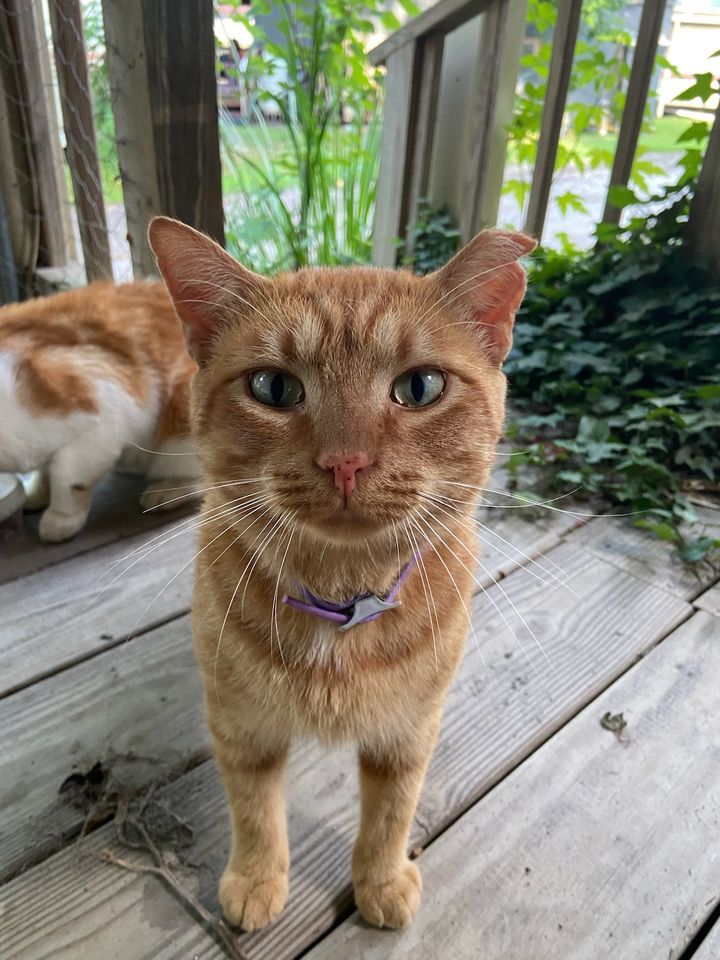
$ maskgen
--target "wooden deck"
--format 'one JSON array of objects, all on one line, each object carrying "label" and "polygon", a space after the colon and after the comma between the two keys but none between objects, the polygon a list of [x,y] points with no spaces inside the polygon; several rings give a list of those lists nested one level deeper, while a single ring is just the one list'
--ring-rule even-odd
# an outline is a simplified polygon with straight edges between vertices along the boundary
[{"label": "wooden deck", "polygon": [[[604,960],[718,960],[720,948],[720,858],[716,851],[720,813],[720,574],[706,569],[699,577],[676,564],[667,545],[648,538],[620,519],[598,518],[586,523],[556,511],[487,510],[488,535],[473,610],[475,632],[449,696],[443,728],[415,821],[412,842],[423,868],[425,890],[419,914],[410,929],[397,933],[370,929],[353,912],[349,856],[359,808],[352,750],[327,753],[310,743],[294,750],[288,794],[292,859],[290,902],[280,920],[263,932],[231,938],[217,921],[216,882],[227,853],[229,830],[222,791],[209,753],[196,672],[192,661],[188,612],[193,538],[181,515],[154,521],[123,506],[129,490],[113,488],[81,538],[60,547],[40,547],[30,532],[5,547],[0,562],[0,728],[3,740],[0,788],[0,955],[5,960],[180,960],[242,957],[251,960],[412,958],[416,960]],[[172,538],[147,555],[131,553],[160,533]],[[703,520],[719,530],[720,511],[704,509]],[[610,730],[605,715],[623,714],[625,728]]]}]

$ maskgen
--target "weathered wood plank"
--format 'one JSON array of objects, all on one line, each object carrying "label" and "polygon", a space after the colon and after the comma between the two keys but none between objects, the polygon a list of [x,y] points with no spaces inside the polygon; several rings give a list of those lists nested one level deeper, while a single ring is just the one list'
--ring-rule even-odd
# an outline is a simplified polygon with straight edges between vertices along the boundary
[{"label": "weathered wood plank", "polygon": [[371,50],[369,54],[370,62],[375,65],[386,63],[389,57],[405,46],[433,32],[448,33],[474,17],[484,12],[491,0],[439,0]]},{"label": "weathered wood plank", "polygon": [[397,242],[405,230],[403,220],[410,126],[413,96],[413,81],[415,73],[415,45],[411,44],[402,48],[388,58],[383,111],[383,127],[374,224],[372,258],[374,264],[380,266],[395,266],[398,252]]},{"label": "weathered wood plank", "polygon": [[142,858],[114,842],[114,828],[108,825],[84,839],[80,845],[70,847],[0,888],[0,953],[4,960],[37,960],[41,957],[51,957],[55,960],[173,960],[221,960],[227,955],[189,916],[180,904],[153,876],[135,874],[102,862],[97,855],[107,850],[131,863],[142,863]]},{"label": "weathered wood plank", "polygon": [[152,121],[152,132],[162,213],[173,216],[207,233],[220,243],[224,243],[224,219],[223,215],[218,121],[215,41],[213,30],[214,7],[205,0],[186,0],[181,5],[172,0],[142,0],[143,48],[137,52],[146,58]]},{"label": "weathered wood plank", "polygon": [[0,157],[0,212],[3,218],[2,246],[0,250],[0,302],[10,302],[30,295],[32,273],[37,263],[40,230],[38,226],[39,198],[34,173],[29,121],[29,109],[21,66],[22,52],[18,27],[17,2],[0,4]]},{"label": "weathered wood plank", "polygon": [[156,274],[155,261],[146,236],[150,218],[162,212],[152,129],[152,115],[144,44],[142,0],[103,0],[102,9],[107,48],[107,60],[117,141],[118,155],[133,273],[136,278]]},{"label": "weathered wood plank", "polygon": [[81,242],[88,281],[112,276],[112,265],[96,139],[93,106],[91,97],[84,40],[80,0],[49,0],[48,6],[68,151],[68,163],[72,178]]},{"label": "weathered wood plank", "polygon": [[189,609],[195,547],[194,529],[186,522],[180,521],[90,552],[23,578],[0,585],[0,608],[3,620],[0,635],[0,698],[133,636],[181,615]]},{"label": "weathered wood plank", "polygon": [[[699,566],[697,570],[686,564],[677,556],[674,545],[656,538],[637,528],[627,519],[604,516],[596,519],[570,536],[569,541],[580,545],[620,568],[681,598],[689,600],[695,597],[717,577],[711,568]],[[699,508],[698,512],[704,529],[720,536],[720,514],[716,511]]]},{"label": "weathered wood plank", "polygon": [[[645,110],[666,6],[666,0],[644,0],[618,139],[609,184],[610,189],[615,186],[627,186],[629,181]],[[610,201],[608,193],[601,222],[609,224],[619,224],[622,209],[613,205]]]},{"label": "weathered wood plank", "polygon": [[720,583],[717,583],[694,601],[694,605],[698,608],[712,614],[717,617],[720,617]]},{"label": "weathered wood plank", "polygon": [[417,55],[419,62],[416,96],[417,107],[411,131],[410,162],[408,174],[408,191],[407,206],[405,218],[406,238],[405,249],[408,254],[412,249],[412,238],[411,227],[417,220],[419,202],[426,197],[434,142],[435,122],[442,66],[444,34],[438,33],[425,37],[418,45]]},{"label": "weathered wood plank", "polygon": [[561,130],[569,86],[583,0],[559,0],[556,20],[552,37],[552,50],[536,158],[524,229],[530,235],[541,241],[548,206]]},{"label": "weathered wood plank", "polygon": [[685,231],[686,243],[696,256],[717,272],[720,272],[720,102],[717,108],[700,175],[692,198],[689,216]]},{"label": "weathered wood plank", "polygon": [[7,698],[0,702],[0,729],[3,733],[3,771],[0,780],[0,877],[5,877],[54,850],[82,824],[85,814],[58,792],[68,776],[75,773],[85,774],[100,762],[120,784],[131,782],[136,786],[181,771],[205,755],[206,739],[199,682],[191,651],[189,618],[185,617],[128,644],[123,644]]},{"label": "weathered wood plank", "polygon": [[28,123],[31,139],[29,146],[33,154],[39,204],[41,237],[39,248],[39,262],[45,266],[62,266],[75,260],[75,243],[69,214],[70,205],[58,119],[55,101],[42,4],[41,0],[26,0],[18,5],[16,12],[21,59],[20,63],[27,95]]},{"label": "weathered wood plank", "polygon": [[720,922],[716,922],[697,950],[693,955],[696,960],[716,960],[720,955]]},{"label": "weathered wood plank", "polygon": [[142,512],[139,498],[146,482],[142,477],[118,474],[107,477],[93,494],[93,504],[87,524],[74,539],[58,544],[44,544],[36,534],[40,515],[26,515],[24,529],[3,546],[0,562],[0,584],[22,577],[93,549],[145,531],[152,537],[155,528],[172,520],[177,523],[195,507],[189,503],[169,513],[156,510],[146,513]]},{"label": "weathered wood plank", "polygon": [[[545,586],[524,569],[514,572],[501,585],[543,643],[548,660],[535,647],[497,586],[487,592],[502,610],[502,616],[482,594],[476,598],[472,609],[478,644],[470,637],[464,662],[449,695],[441,737],[428,776],[412,838],[413,845],[425,843],[534,750],[691,611],[689,605],[601,561],[589,552],[563,544],[550,554],[566,572],[577,599],[558,585]],[[296,751],[290,767],[288,797],[292,865],[289,907],[269,930],[241,937],[238,944],[251,960],[282,960],[296,956],[334,923],[350,902],[350,851],[358,816],[356,778],[350,751],[333,756],[310,744]],[[215,774],[205,765],[168,787],[163,795],[172,809],[192,824],[196,839],[186,856],[201,867],[194,880],[199,896],[209,909],[216,909],[216,882],[228,853],[229,831],[223,795]],[[503,620],[505,616],[530,656],[530,665]]]},{"label": "weathered wood plank", "polygon": [[[454,956],[501,960],[511,957],[595,959],[610,952],[629,957],[678,957],[719,896],[720,860],[706,853],[720,822],[720,749],[713,719],[720,708],[720,690],[716,682],[720,661],[716,621],[700,612],[671,636],[441,837],[421,858],[425,879],[424,903],[410,929],[394,933],[372,930],[353,917],[306,955],[313,960],[350,956],[423,960],[443,956],[449,943]],[[629,724],[624,744],[599,725],[604,712],[622,710]]]},{"label": "weathered wood plank", "polygon": [[467,139],[467,149],[464,164],[464,193],[466,200],[460,215],[460,231],[464,243],[484,227],[494,225],[497,219],[508,141],[508,119],[512,114],[522,41],[525,29],[526,0],[491,0],[484,11],[474,80],[471,95],[471,121]]}]

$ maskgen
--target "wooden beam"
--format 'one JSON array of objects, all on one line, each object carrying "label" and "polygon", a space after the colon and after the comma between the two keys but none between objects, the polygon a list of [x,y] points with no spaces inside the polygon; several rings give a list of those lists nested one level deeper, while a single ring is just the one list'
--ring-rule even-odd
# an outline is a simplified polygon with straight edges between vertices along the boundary
[{"label": "wooden beam", "polygon": [[691,205],[690,213],[685,233],[685,239],[689,248],[701,260],[720,275],[720,104],[717,109],[700,174]]},{"label": "wooden beam", "polygon": [[173,216],[224,242],[224,237],[212,5],[204,0],[186,0],[181,5],[169,0],[103,0],[103,13],[121,173],[134,273],[141,276],[155,272],[155,263],[146,238],[148,220],[157,213]]},{"label": "wooden beam", "polygon": [[23,84],[17,13],[7,2],[0,5],[0,158],[0,193],[2,197],[3,226],[2,261],[2,297],[4,301],[26,297],[31,291],[32,274],[37,262],[40,231],[40,211],[29,129],[27,96]]},{"label": "wooden beam", "polygon": [[102,8],[106,42],[107,58],[120,171],[126,215],[127,231],[134,276],[141,277],[152,275],[156,270],[154,257],[147,242],[148,221],[162,210],[153,135],[153,124],[143,26],[143,0],[103,0]]},{"label": "wooden beam", "polygon": [[525,232],[540,240],[542,236],[550,194],[556,158],[569,86],[583,0],[559,0],[556,23],[553,34],[552,51],[536,159],[525,224]]},{"label": "wooden beam", "polygon": [[[610,188],[617,186],[626,187],[629,183],[633,162],[640,133],[657,51],[667,0],[645,0],[642,11],[618,140],[610,178]],[[608,192],[602,223],[618,224],[622,210],[610,203]]]},{"label": "wooden beam", "polygon": [[437,32],[448,33],[482,13],[490,6],[491,0],[440,0],[427,9],[370,51],[368,55],[371,63],[375,65],[386,63],[390,56],[405,46],[431,33]]},{"label": "wooden beam", "polygon": [[466,242],[481,229],[496,222],[507,149],[508,123],[512,113],[522,40],[525,28],[526,0],[491,0],[484,14],[478,52],[476,72],[471,95],[471,125],[465,162],[464,194],[467,199],[460,216],[461,238]]},{"label": "wooden beam", "polygon": [[207,233],[219,242],[224,243],[224,221],[223,217],[213,22],[213,5],[207,0],[185,0],[179,6],[175,0],[143,0],[145,49],[148,60],[148,78],[153,117],[153,132],[162,210]]},{"label": "wooden beam", "polygon": [[414,93],[417,99],[417,108],[410,136],[410,148],[408,190],[406,205],[406,252],[410,252],[412,247],[411,228],[417,218],[419,201],[426,196],[434,142],[435,122],[441,74],[444,43],[444,33],[429,34],[419,42],[416,55],[418,62],[417,81]]},{"label": "wooden beam", "polygon": [[415,42],[404,46],[388,57],[385,87],[384,114],[379,177],[377,190],[372,255],[373,263],[380,266],[395,266],[398,250],[397,240],[404,234],[404,199],[407,181],[409,137],[410,133],[415,69]]},{"label": "wooden beam", "polygon": [[17,18],[20,64],[27,99],[28,121],[38,192],[40,220],[39,264],[44,267],[64,266],[76,260],[77,253],[70,215],[71,203],[66,180],[59,120],[55,102],[47,37],[41,0],[5,0],[7,7],[14,7]]},{"label": "wooden beam", "polygon": [[113,277],[100,169],[97,150],[92,100],[90,91],[83,31],[80,0],[49,0],[48,4],[67,145],[67,154],[73,185],[82,248],[88,280]]}]

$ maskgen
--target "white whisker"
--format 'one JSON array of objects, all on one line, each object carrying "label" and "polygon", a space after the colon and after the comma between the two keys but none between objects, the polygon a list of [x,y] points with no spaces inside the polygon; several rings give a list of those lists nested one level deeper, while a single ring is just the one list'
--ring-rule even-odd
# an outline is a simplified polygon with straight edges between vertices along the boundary
[{"label": "white whisker", "polygon": [[[435,515],[427,509],[425,515],[436,522],[454,538],[481,568],[485,575],[490,577],[493,583],[512,608],[549,663],[549,659],[538,639],[506,592],[500,585],[495,577],[453,532]],[[456,559],[473,578],[484,594],[488,598],[518,644],[526,659],[538,678],[541,679],[539,672],[522,642],[512,627],[506,616],[490,593],[473,572],[435,531],[435,534],[443,545],[449,550]]]},{"label": "white whisker", "polygon": [[416,527],[418,532],[435,553],[446,571],[463,607],[464,612],[477,649],[484,667],[487,665],[477,637],[473,621],[461,592],[451,571],[440,553],[432,541],[419,525],[418,521],[422,522],[432,530],[423,516],[418,516],[417,519],[409,518],[409,522]]},{"label": "white whisker", "polygon": [[[436,672],[438,669],[437,645],[436,639],[435,624],[433,621],[433,614],[430,607],[431,591],[429,591],[429,582],[426,586],[426,580],[427,574],[420,553],[418,545],[410,528],[406,521],[403,528],[410,547],[418,558],[418,569],[420,576],[426,601],[432,637]],[[437,614],[433,598],[433,607],[435,610],[435,617],[437,621]]]}]

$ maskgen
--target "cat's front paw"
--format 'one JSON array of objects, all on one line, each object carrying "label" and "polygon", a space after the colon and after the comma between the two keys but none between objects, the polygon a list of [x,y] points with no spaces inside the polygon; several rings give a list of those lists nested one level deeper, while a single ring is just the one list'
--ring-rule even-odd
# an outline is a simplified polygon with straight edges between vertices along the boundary
[{"label": "cat's front paw", "polygon": [[220,881],[218,896],[225,917],[231,924],[242,927],[244,931],[252,931],[267,926],[280,914],[286,903],[288,892],[288,873],[276,872],[265,875],[246,875],[227,868]]},{"label": "cat's front paw", "polygon": [[87,513],[67,514],[47,509],[41,517],[39,525],[39,536],[43,541],[56,543],[70,539],[78,533],[84,525],[87,517]]},{"label": "cat's front paw", "polygon": [[380,881],[361,879],[355,880],[355,901],[365,920],[378,927],[403,928],[409,925],[419,906],[422,887],[421,875],[416,865],[407,860],[400,868],[389,877]]}]

